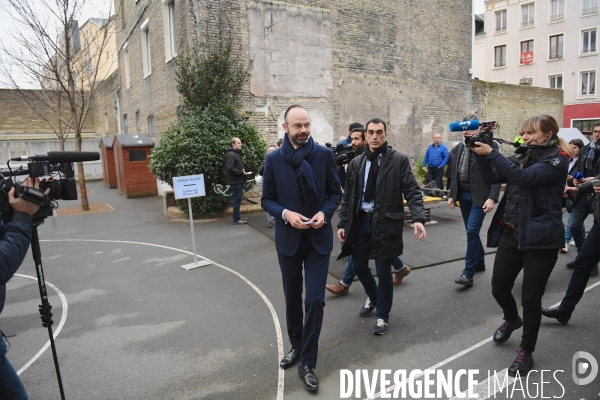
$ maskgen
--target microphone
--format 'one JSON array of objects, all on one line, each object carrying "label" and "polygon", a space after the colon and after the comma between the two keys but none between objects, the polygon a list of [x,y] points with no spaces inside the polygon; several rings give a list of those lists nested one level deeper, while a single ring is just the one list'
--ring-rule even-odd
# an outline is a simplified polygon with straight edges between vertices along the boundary
[{"label": "microphone", "polygon": [[37,154],[33,156],[26,156],[11,158],[11,161],[48,161],[51,163],[69,163],[91,161],[95,161],[100,159],[100,154],[96,152],[68,151],[52,151],[47,154]]},{"label": "microphone", "polygon": [[91,161],[95,161],[100,159],[100,154],[97,152],[68,151],[67,151],[53,151],[47,153],[47,159],[52,163],[69,163]]},{"label": "microphone", "polygon": [[450,132],[458,132],[474,130],[479,130],[480,124],[481,123],[477,120],[471,120],[467,121],[458,121],[450,123],[449,128]]}]

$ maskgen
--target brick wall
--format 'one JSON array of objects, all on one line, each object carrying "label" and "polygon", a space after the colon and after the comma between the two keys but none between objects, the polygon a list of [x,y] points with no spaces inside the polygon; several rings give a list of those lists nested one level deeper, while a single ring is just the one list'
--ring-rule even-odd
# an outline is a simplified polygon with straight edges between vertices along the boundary
[{"label": "brick wall", "polygon": [[114,136],[118,131],[118,125],[117,120],[118,116],[117,109],[117,91],[119,84],[118,70],[116,70],[101,83],[93,94],[92,103],[93,114],[94,118],[95,132],[104,136]]},{"label": "brick wall", "polygon": [[[180,45],[196,38],[207,41],[219,33],[219,25],[233,36],[236,56],[252,64],[252,75],[243,95],[243,110],[270,145],[283,135],[281,128],[283,111],[291,104],[301,104],[310,112],[313,122],[313,134],[318,143],[334,142],[346,134],[349,124],[356,121],[363,123],[376,116],[388,121],[389,142],[413,159],[421,157],[435,133],[442,133],[444,140],[455,140],[457,136],[448,132],[447,125],[470,111],[479,113],[483,119],[497,114],[516,121],[505,109],[512,107],[516,112],[554,109],[557,99],[556,94],[545,91],[529,92],[534,88],[512,87],[504,89],[471,81],[468,71],[471,66],[471,3],[463,0],[426,1],[297,0],[282,2],[251,0],[175,0]],[[136,132],[135,111],[140,112],[142,122],[149,115],[155,115],[157,137],[176,117],[176,109],[179,104],[172,61],[164,63],[163,2],[117,0],[122,6],[125,24],[116,26],[120,69],[124,66],[122,45],[127,42],[132,87],[127,88],[121,71],[121,114],[128,115],[128,133]],[[152,75],[143,79],[141,59],[140,26],[148,17],[152,48]]]},{"label": "brick wall", "polygon": [[[38,96],[43,97],[51,96],[50,93],[39,90],[25,90],[23,95],[18,90],[4,89],[0,89],[0,134],[39,134],[54,133],[51,124],[56,127],[58,120],[54,115],[32,100],[28,102],[37,108],[33,109],[25,103],[22,96],[26,96],[27,98],[34,99]],[[85,121],[83,132],[95,132],[93,111],[90,111]],[[45,117],[49,122],[44,119]]]}]

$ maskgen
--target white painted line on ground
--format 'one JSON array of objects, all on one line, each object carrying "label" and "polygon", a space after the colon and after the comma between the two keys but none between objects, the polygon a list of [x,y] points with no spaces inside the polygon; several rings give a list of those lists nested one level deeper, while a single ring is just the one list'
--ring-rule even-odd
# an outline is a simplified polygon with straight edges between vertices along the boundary
[{"label": "white painted line on ground", "polygon": [[[279,361],[284,357],[283,344],[280,323],[274,307],[264,293],[255,285],[243,275],[234,270],[199,255],[196,256],[200,257],[205,260],[211,261],[213,265],[223,269],[237,276],[252,288],[262,299],[268,307],[272,317],[276,332],[278,349],[278,358],[276,363],[278,371],[278,379],[277,400],[282,400],[284,393],[284,381],[285,377],[284,370],[279,367]],[[129,241],[109,240],[81,239],[60,239],[56,240],[44,239],[39,242],[93,242],[110,243],[133,244],[161,248],[183,253],[194,256],[192,252],[167,246],[149,243]]]},{"label": "white painted line on ground", "polygon": [[[433,370],[438,369],[443,366],[489,342],[494,338],[490,337],[470,347],[426,369],[427,370]],[[584,293],[600,285],[600,281],[599,281],[587,287],[584,291]],[[383,393],[389,393],[393,392],[397,385],[392,385],[387,387]],[[490,397],[487,396],[487,390],[482,399],[487,399],[494,396],[494,394],[503,389],[500,387],[496,392],[490,392]],[[367,398],[364,400],[373,400],[382,396],[382,392],[378,392],[372,397]],[[487,379],[476,385],[478,387],[484,384],[487,385]],[[424,375],[424,369],[422,374],[415,375],[414,379],[417,379]],[[510,384],[514,383],[515,379],[508,376]],[[559,306],[561,302],[559,302],[549,307],[551,308]],[[505,370],[497,375],[503,374]],[[404,381],[400,381],[401,383]]]},{"label": "white painted line on ground", "polygon": [[[45,280],[45,284],[55,290],[59,296],[61,300],[62,304],[62,314],[60,322],[57,328],[53,333],[53,337],[55,340],[62,329],[66,321],[68,310],[68,304],[65,296],[56,286],[49,282]],[[49,340],[36,355],[18,371],[17,370],[17,375],[20,375],[32,365],[50,346],[50,340]],[[37,277],[33,277],[28,275],[20,274],[13,274],[17,276],[30,279],[38,281]]]}]

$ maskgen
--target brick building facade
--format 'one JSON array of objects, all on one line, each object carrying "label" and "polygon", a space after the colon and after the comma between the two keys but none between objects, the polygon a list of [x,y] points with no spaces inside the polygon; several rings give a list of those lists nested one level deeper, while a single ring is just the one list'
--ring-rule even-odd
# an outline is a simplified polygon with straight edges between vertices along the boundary
[{"label": "brick building facade", "polygon": [[[191,0],[139,1],[115,0],[115,9],[119,14],[116,25],[120,76],[119,102],[122,133],[147,132],[159,139],[170,123],[175,121],[179,97],[176,87],[174,61],[175,52],[195,39],[208,40],[224,29],[233,35],[236,55],[251,65],[251,77],[244,94],[243,110],[268,143],[275,143],[283,134],[281,127],[284,111],[290,104],[302,104],[309,112],[313,121],[313,134],[318,143],[334,142],[346,134],[349,123],[380,117],[389,122],[390,143],[414,159],[421,156],[435,133],[441,132],[445,140],[457,140],[460,135],[448,133],[447,124],[469,112],[475,112],[483,118],[506,119],[516,126],[528,116],[543,112],[557,115],[562,102],[550,91],[538,91],[534,102],[520,88],[509,85],[488,86],[471,80],[471,3],[462,0],[426,1],[291,0],[287,2],[254,0]],[[524,101],[525,108],[512,101]]]}]

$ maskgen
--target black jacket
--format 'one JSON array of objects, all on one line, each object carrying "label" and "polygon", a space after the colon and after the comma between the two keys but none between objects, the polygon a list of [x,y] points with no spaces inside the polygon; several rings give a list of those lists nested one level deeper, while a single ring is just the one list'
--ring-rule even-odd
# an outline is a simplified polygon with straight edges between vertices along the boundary
[{"label": "black jacket", "polygon": [[226,160],[227,182],[229,185],[234,184],[245,183],[245,176],[243,172],[244,166],[241,157],[241,151],[229,147],[227,151]]},{"label": "black jacket", "polygon": [[[477,166],[484,181],[488,183],[497,183],[506,182],[510,185],[516,185],[520,186],[519,219],[517,237],[518,248],[522,250],[545,249],[558,249],[564,246],[564,226],[562,220],[561,202],[568,169],[568,156],[557,147],[553,147],[544,150],[536,159],[523,168],[511,160],[504,157],[495,149],[487,156],[480,156],[476,157]],[[499,242],[503,227],[500,220],[504,213],[506,201],[505,195],[498,205],[488,232],[487,247],[497,247]]]},{"label": "black jacket", "polygon": [[[469,168],[470,183],[471,185],[471,191],[473,202],[477,207],[483,207],[484,203],[489,199],[494,200],[496,204],[498,203],[501,184],[489,184],[484,182],[478,169],[475,160],[477,156],[476,154]],[[448,197],[453,199],[453,201],[457,201],[458,190],[459,188],[458,167],[465,146],[464,143],[458,143],[452,151],[453,157],[453,169],[451,179],[451,185]],[[497,149],[497,146],[494,142],[492,147]]]},{"label": "black jacket", "polygon": [[15,212],[12,221],[6,224],[0,223],[0,314],[4,306],[6,291],[6,284],[12,277],[20,266],[28,250],[31,239],[32,232],[31,223],[31,215],[21,212]]},{"label": "black jacket", "polygon": [[[593,211],[594,221],[598,224],[600,224],[600,201],[596,201],[598,196],[595,192],[591,180],[580,185],[578,191],[578,196],[585,197],[588,195],[593,195],[596,197],[595,206]],[[600,180],[600,174],[594,178]]]},{"label": "black jacket", "polygon": [[[371,259],[389,258],[401,255],[403,251],[403,244],[402,237],[404,221],[404,206],[403,199],[406,198],[414,222],[425,223],[425,215],[422,200],[422,193],[412,172],[408,157],[389,147],[382,153],[376,185],[375,204],[373,212],[370,255]],[[363,154],[354,158],[347,167],[345,187],[339,215],[340,219],[338,228],[346,230],[346,239],[342,246],[342,251],[338,259],[351,254],[353,242],[357,229],[356,219],[362,200],[362,191],[364,184],[364,174],[366,163],[366,158]]]}]

